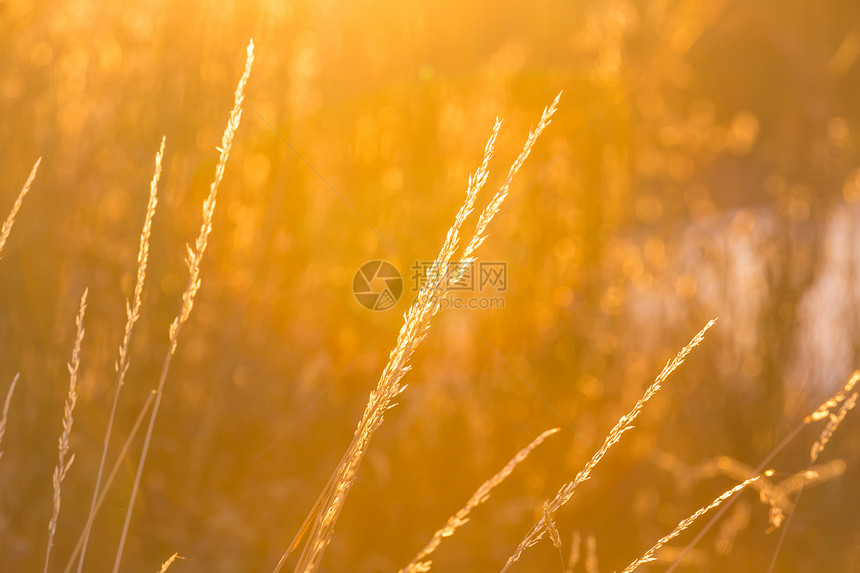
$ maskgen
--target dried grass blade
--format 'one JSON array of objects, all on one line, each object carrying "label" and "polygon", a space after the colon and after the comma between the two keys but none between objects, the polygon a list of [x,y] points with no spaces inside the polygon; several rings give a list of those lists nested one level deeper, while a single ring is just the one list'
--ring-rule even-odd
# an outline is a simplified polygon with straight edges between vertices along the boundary
[{"label": "dried grass blade", "polygon": [[723,504],[729,498],[748,485],[753,483],[758,480],[761,476],[756,476],[747,480],[727,491],[718,497],[710,504],[698,510],[693,514],[679,523],[672,532],[662,538],[653,546],[642,555],[625,568],[622,573],[631,573],[641,565],[653,561],[655,552],[677,536],[686,529],[691,526],[694,522],[707,513]]},{"label": "dried grass blade", "polygon": [[53,475],[53,504],[52,515],[48,527],[49,533],[44,566],[44,573],[48,572],[49,563],[61,505],[61,487],[67,473],[74,459],[74,454],[66,461],[70,446],[70,437],[74,420],[73,414],[77,399],[77,380],[80,361],[80,351],[85,332],[83,324],[87,303],[88,290],[85,290],[81,298],[79,309],[76,319],[76,335],[71,360],[67,365],[70,376],[69,390],[64,407],[63,430],[58,441],[58,462]]},{"label": "dried grass blade", "polygon": [[458,528],[465,524],[471,511],[486,501],[489,497],[493,489],[503,482],[521,462],[525,460],[546,438],[558,432],[558,427],[543,432],[528,445],[517,453],[502,469],[479,487],[463,508],[459,510],[456,514],[449,518],[444,527],[435,532],[431,540],[416,556],[408,565],[401,569],[399,573],[415,573],[427,571],[431,568],[432,562],[425,559],[430,556],[441,543],[443,539],[452,536]]},{"label": "dried grass blade", "polygon": [[212,228],[214,211],[218,192],[223,177],[235,134],[240,124],[244,99],[244,90],[251,71],[254,59],[254,45],[252,40],[247,47],[247,56],[243,74],[240,79],[234,95],[234,105],[221,141],[219,162],[216,167],[216,173],[208,195],[203,204],[203,221],[194,247],[188,247],[186,263],[189,269],[189,280],[183,295],[181,309],[169,329],[169,347],[162,368],[156,391],[155,398],[127,509],[124,523],[114,563],[113,573],[118,573],[127,537],[134,505],[139,487],[157,416],[170,363],[177,347],[179,333],[190,315],[196,295],[201,285],[200,270]]},{"label": "dried grass blade", "polygon": [[[550,501],[550,511],[555,512],[570,500],[579,484],[590,478],[591,473],[609,450],[619,441],[623,434],[632,428],[632,424],[641,412],[644,406],[661,388],[663,383],[674,370],[682,364],[688,353],[703,340],[705,334],[717,320],[713,319],[671,360],[667,364],[641,398],[628,413],[621,418],[610,432],[600,449],[593,456],[572,482],[565,485],[559,490],[554,499]],[[522,555],[524,551],[538,542],[547,531],[548,525],[542,517],[530,530],[505,565],[502,571],[507,571]]]},{"label": "dried grass blade", "polygon": [[152,223],[158,202],[157,193],[159,180],[161,173],[166,137],[163,137],[155,159],[155,170],[151,181],[149,198],[139,244],[137,277],[132,302],[126,303],[127,320],[116,366],[117,374],[113,401],[107,425],[103,448],[95,482],[90,509],[84,529],[84,538],[77,569],[78,573],[82,572],[90,534],[95,517],[97,500],[102,484],[102,479],[120,394],[129,365],[129,351],[132,333],[136,322],[139,318],[149,253],[149,245]]},{"label": "dried grass blade", "polygon": [[[8,418],[8,413],[10,406],[12,397],[20,375],[19,373],[14,376],[6,395],[2,412],[2,416],[0,416],[0,446],[2,446],[2,441],[4,436]],[[0,458],[2,458],[2,449],[0,449]]]},{"label": "dried grass blade", "polygon": [[[415,350],[426,336],[432,319],[438,311],[451,285],[457,283],[457,276],[452,280],[448,272],[459,242],[460,229],[467,215],[471,212],[477,195],[486,180],[487,167],[492,156],[494,143],[501,123],[497,121],[486,147],[481,166],[469,180],[466,199],[456,217],[416,299],[404,315],[404,323],[375,390],[371,392],[367,405],[349,447],[314,507],[313,525],[309,529],[309,539],[303,550],[295,570],[300,573],[315,571],[331,539],[334,527],[352,486],[370,440],[382,422],[385,412],[393,406],[393,400],[406,388],[400,382],[410,367],[409,362]],[[538,129],[531,133],[524,152],[517,159],[501,192],[497,194],[482,214],[475,232],[461,259],[466,264],[485,237],[487,225],[498,212],[514,174],[530,151],[538,135],[549,123],[558,103],[558,98],[545,110]],[[289,554],[289,549],[281,558],[274,571],[278,573],[284,565]],[[290,546],[294,548],[303,535],[304,526]],[[462,272],[462,265],[456,272]]]},{"label": "dried grass blade", "polygon": [[15,202],[7,218],[0,229],[0,255],[1,255],[15,222],[16,217],[25,197],[29,191],[34,180],[41,161],[41,157],[36,161]]}]

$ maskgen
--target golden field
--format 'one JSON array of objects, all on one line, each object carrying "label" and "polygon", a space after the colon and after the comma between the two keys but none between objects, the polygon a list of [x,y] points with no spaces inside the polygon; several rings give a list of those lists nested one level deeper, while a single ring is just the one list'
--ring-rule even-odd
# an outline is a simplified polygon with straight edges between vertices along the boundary
[{"label": "golden field", "polygon": [[[834,0],[820,4],[683,0],[672,2],[213,2],[39,3],[9,0],[0,5],[0,314],[0,537],[0,572],[59,571],[273,571],[500,571],[622,571],[640,557],[654,557],[636,571],[851,572],[860,569],[860,445],[853,408],[860,352],[860,5]],[[374,312],[355,294],[357,269],[382,259],[401,273],[403,292]],[[437,272],[472,257],[505,274],[492,295]],[[683,521],[717,499],[723,503],[693,523]],[[685,531],[648,552],[680,523]],[[374,293],[390,284],[378,276],[367,282]],[[105,494],[93,513],[94,488]]]}]

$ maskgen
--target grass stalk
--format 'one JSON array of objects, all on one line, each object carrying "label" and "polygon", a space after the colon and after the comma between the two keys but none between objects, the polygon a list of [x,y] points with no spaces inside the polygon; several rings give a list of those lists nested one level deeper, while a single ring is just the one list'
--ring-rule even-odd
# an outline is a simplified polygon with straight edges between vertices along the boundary
[{"label": "grass stalk", "polygon": [[29,191],[34,180],[41,161],[41,157],[36,161],[17,198],[9,214],[0,229],[0,257],[10,234],[16,218],[17,214],[20,209],[24,199]]},{"label": "grass stalk", "polygon": [[426,282],[407,311],[397,341],[375,389],[371,393],[363,415],[355,431],[353,439],[307,518],[292,543],[275,568],[276,573],[282,570],[288,556],[299,544],[306,531],[311,532],[295,569],[296,572],[311,572],[316,570],[331,539],[336,522],[354,483],[357,472],[373,436],[382,423],[385,412],[394,405],[394,399],[407,387],[400,382],[410,367],[410,359],[427,334],[432,320],[446,297],[450,286],[458,281],[475,251],[486,238],[487,228],[500,210],[514,176],[531,151],[535,141],[549,124],[558,104],[561,93],[545,110],[537,127],[530,133],[524,148],[514,163],[504,184],[481,214],[475,231],[452,275],[452,263],[459,244],[461,226],[474,207],[478,193],[487,180],[489,162],[493,155],[495,142],[501,125],[497,119],[485,149],[482,164],[469,180],[465,200],[447,234],[439,253],[428,271]]},{"label": "grass stalk", "polygon": [[[860,371],[855,371],[846,383],[844,387],[812,413],[804,419],[805,424],[826,418],[828,421],[810,450],[810,465],[806,471],[811,471],[812,466],[826,447],[836,430],[845,418],[849,411],[855,407],[858,399],[858,392],[853,389],[860,380]],[[789,513],[774,550],[767,572],[771,573],[775,568],[778,557],[787,535],[794,513],[799,502],[806,484],[804,479],[800,484],[792,505],[793,510]]]},{"label": "grass stalk", "polygon": [[[806,427],[812,423],[826,418],[831,422],[834,415],[838,415],[837,407],[841,407],[846,400],[852,395],[854,387],[860,380],[860,371],[855,371],[843,387],[835,394],[809,415],[776,445],[759,464],[755,471],[760,473],[779,452],[783,450]],[[734,500],[729,500],[706,524],[698,534],[686,545],[666,571],[666,573],[673,573],[682,562],[685,556],[691,552],[716,522],[732,504]],[[785,535],[788,525],[786,524],[781,535],[781,539]],[[797,499],[795,499],[794,506],[796,507]]]},{"label": "grass stalk", "polygon": [[[700,518],[712,510],[720,506],[728,499],[745,487],[759,480],[761,476],[754,476],[739,484],[724,493],[718,497],[709,505],[701,508],[678,524],[672,531],[661,539],[641,556],[632,562],[624,569],[622,573],[631,573],[641,565],[654,561],[654,553],[677,536]],[[769,475],[773,472],[766,472],[765,475]]]},{"label": "grass stalk", "polygon": [[217,193],[221,183],[235,134],[240,124],[244,99],[244,91],[254,61],[253,40],[248,45],[245,67],[234,95],[234,105],[221,141],[219,162],[216,167],[216,173],[208,195],[203,204],[203,221],[194,247],[188,247],[186,262],[189,269],[189,281],[184,292],[180,311],[169,328],[169,347],[161,370],[154,401],[127,509],[113,568],[113,573],[118,573],[127,537],[134,505],[140,485],[143,470],[151,442],[154,427],[171,361],[177,347],[179,334],[191,313],[196,295],[201,285],[200,268],[208,243],[208,239],[212,229],[214,210],[216,205]]},{"label": "grass stalk", "polygon": [[[703,340],[705,334],[717,320],[713,319],[671,360],[667,364],[641,398],[628,413],[621,417],[609,434],[601,447],[592,457],[578,474],[574,480],[563,486],[549,503],[549,513],[552,514],[565,504],[569,502],[578,486],[589,478],[592,472],[606,454],[621,438],[628,430],[632,429],[633,423],[649,400],[661,389],[662,385],[671,373],[682,364],[689,352]],[[530,530],[505,565],[502,571],[506,571],[521,557],[525,550],[537,543],[548,530],[548,522],[542,517]]]},{"label": "grass stalk", "polygon": [[454,515],[449,518],[444,527],[435,532],[432,538],[408,565],[401,569],[399,573],[419,573],[429,571],[433,562],[427,559],[441,543],[444,538],[453,536],[458,529],[468,522],[470,512],[488,500],[492,490],[504,481],[522,461],[548,437],[558,432],[558,427],[543,432],[528,445],[517,453],[501,470],[481,485],[468,501],[465,506]]},{"label": "grass stalk", "polygon": [[82,573],[90,533],[95,516],[97,499],[100,489],[119,398],[129,364],[129,351],[132,332],[140,314],[141,300],[146,274],[149,252],[149,245],[152,223],[158,201],[157,193],[165,145],[165,137],[163,137],[155,159],[155,171],[151,181],[148,203],[143,226],[140,237],[136,283],[131,303],[126,302],[127,320],[116,366],[117,373],[113,401],[109,417],[100,461],[95,482],[91,505],[85,526],[83,543],[76,573]]},{"label": "grass stalk", "polygon": [[[122,463],[127,455],[134,440],[142,425],[146,415],[150,410],[155,398],[155,392],[150,392],[133,425],[126,440],[123,445],[111,470],[105,479],[96,503],[94,514],[97,515],[107,497],[108,492],[120,468]],[[81,551],[86,530],[83,530],[80,535],[64,569],[64,573],[70,573]]]},{"label": "grass stalk", "polygon": [[81,298],[79,310],[76,319],[76,335],[71,360],[68,364],[70,379],[68,394],[64,407],[63,430],[58,442],[58,462],[53,475],[53,505],[52,514],[48,527],[49,533],[43,572],[47,573],[61,505],[61,487],[67,473],[74,460],[74,454],[66,461],[70,446],[70,437],[74,419],[73,414],[77,399],[77,379],[80,362],[80,350],[85,331],[83,325],[87,302],[88,290],[85,290]]}]

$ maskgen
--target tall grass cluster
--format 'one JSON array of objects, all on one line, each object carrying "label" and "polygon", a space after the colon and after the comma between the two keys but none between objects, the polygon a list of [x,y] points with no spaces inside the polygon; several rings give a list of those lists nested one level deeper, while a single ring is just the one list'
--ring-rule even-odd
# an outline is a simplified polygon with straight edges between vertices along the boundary
[{"label": "tall grass cluster", "polygon": [[[583,23],[572,39],[547,20],[510,22],[559,40],[582,63],[575,74],[521,36],[500,43],[482,63],[472,96],[457,88],[457,62],[469,54],[411,53],[432,17],[389,5],[391,20],[317,6],[225,5],[223,14],[204,10],[155,20],[144,5],[133,1],[125,15],[69,10],[67,26],[94,27],[92,52],[68,50],[51,40],[35,42],[26,61],[54,70],[56,141],[24,139],[0,182],[0,359],[0,571],[400,571],[610,571],[787,570],[853,571],[860,563],[860,537],[848,522],[860,498],[850,485],[860,472],[860,451],[851,431],[860,384],[860,295],[856,289],[859,173],[840,155],[853,149],[850,112],[829,110],[810,149],[777,147],[786,126],[772,124],[760,101],[739,105],[726,87],[708,100],[695,82],[697,61],[740,62],[708,51],[724,35],[747,43],[744,26],[765,26],[732,1],[727,8],[667,7],[663,17],[636,2],[557,10]],[[87,104],[101,77],[143,65],[140,54],[176,54],[169,32],[181,32],[194,73],[179,59],[146,89],[159,95],[146,104],[132,91]],[[407,285],[395,311],[372,313],[353,303],[349,286],[355,267],[374,259],[394,261]],[[466,290],[482,262],[506,265],[505,311],[454,310],[445,303]],[[275,40],[287,22],[314,22],[317,11],[342,27],[329,36],[293,29],[285,85]],[[827,54],[832,82],[850,86],[860,45],[850,32]],[[116,146],[93,146],[100,128],[125,115],[141,128],[132,153],[119,131]],[[407,87],[383,81],[400,59],[425,58]],[[29,85],[0,70],[0,103],[16,101]],[[731,190],[750,179],[769,198],[746,203]],[[205,30],[228,30],[223,46],[190,37],[203,18]],[[253,28],[242,64],[232,40]],[[384,94],[352,93],[352,85],[379,85]],[[348,66],[352,49],[362,53],[363,69]],[[543,57],[552,60],[541,73],[529,66]],[[17,22],[31,13],[11,7]]]},{"label": "tall grass cluster", "polygon": [[[481,212],[473,235],[457,259],[462,225],[474,210],[478,195],[487,181],[502,121],[496,121],[486,145],[480,167],[469,178],[465,199],[422,286],[406,313],[393,350],[367,405],[348,448],[297,535],[273,570],[278,573],[307,533],[305,548],[295,564],[295,572],[316,572],[334,534],[334,528],[370,446],[371,439],[406,388],[403,380],[410,368],[410,359],[430,330],[431,321],[452,289],[461,283],[509,193],[514,178],[558,109],[561,93],[544,111],[500,188]],[[172,358],[176,353],[181,329],[189,317],[201,285],[201,265],[213,227],[213,218],[219,189],[242,114],[246,88],[254,60],[253,41],[248,45],[246,65],[235,93],[235,101],[220,146],[215,176],[202,208],[203,221],[195,244],[187,249],[188,283],[182,296],[180,311],[169,328],[169,346],[155,389],[151,409],[148,401],[141,413],[150,412],[113,567],[114,573],[120,571],[132,516]],[[77,562],[78,573],[83,570],[91,529],[99,507],[98,498],[112,483],[103,477],[119,397],[130,363],[129,350],[133,328],[140,315],[152,227],[165,148],[164,137],[157,153],[137,259],[138,267],[133,298],[127,305],[127,320],[116,366],[117,375],[112,406],[90,507],[80,544],[68,562],[67,571]],[[501,570],[506,571],[547,534],[560,553],[562,541],[553,516],[572,499],[578,486],[589,479],[604,457],[630,429],[644,408],[691,351],[702,342],[716,320],[711,320],[665,367],[629,412],[622,416],[584,468],[551,499],[544,502],[542,514]],[[62,484],[75,458],[69,448],[77,397],[77,384],[88,292],[84,291],[80,301],[72,359],[68,365],[70,380],[59,442],[59,459],[53,475],[53,509],[48,528],[44,573],[48,571],[62,500]],[[556,428],[542,433],[494,476],[481,485],[462,510],[455,513],[403,571],[430,571],[433,561],[429,558],[444,537],[452,537],[465,522],[470,511],[488,500],[491,492]],[[804,419],[804,424],[826,419],[827,423],[811,450],[810,460],[813,464],[855,403],[859,393],[853,389],[860,376],[856,371],[844,388]],[[644,564],[656,560],[656,552],[700,519],[748,486],[774,474],[773,469],[749,477],[685,519],[625,568],[623,573],[631,573]],[[4,224],[0,248],[5,245],[22,202],[36,177],[37,161]],[[17,374],[7,394],[0,430],[2,439]],[[180,553],[176,552],[163,563],[161,571],[168,569]],[[816,477],[810,469],[807,474],[812,483]],[[771,498],[762,490],[763,502]],[[777,528],[783,522],[770,519]]]}]

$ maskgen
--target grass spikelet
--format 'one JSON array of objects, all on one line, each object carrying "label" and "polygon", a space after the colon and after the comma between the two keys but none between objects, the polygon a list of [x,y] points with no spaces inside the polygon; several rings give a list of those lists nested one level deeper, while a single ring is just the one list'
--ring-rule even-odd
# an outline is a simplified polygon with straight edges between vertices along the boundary
[{"label": "grass spikelet", "polygon": [[132,301],[126,303],[127,320],[116,366],[117,375],[115,385],[115,391],[104,440],[104,444],[95,482],[91,505],[84,531],[83,544],[76,572],[81,573],[86,554],[90,533],[95,516],[97,499],[100,489],[120,393],[129,365],[129,350],[132,332],[140,314],[141,302],[147,267],[152,222],[158,201],[157,194],[159,178],[160,178],[166,137],[163,137],[155,159],[155,170],[151,181],[149,198],[139,244],[137,277]]},{"label": "grass spikelet", "polygon": [[[809,424],[827,417],[832,422],[834,414],[838,418],[839,407],[848,399],[857,383],[860,382],[860,371],[855,371],[843,387],[835,394],[815,410],[804,418],[800,424],[777,444],[754,471],[759,472],[788,444]],[[732,504],[733,499],[717,512],[679,554],[666,573],[672,573],[682,561],[694,548],[725,510]],[[773,570],[781,547],[788,529],[789,521],[793,515],[792,511],[785,520],[779,519],[779,525],[782,530],[767,573]],[[791,507],[796,507],[804,487],[800,487]],[[786,520],[785,527],[781,525]],[[807,471],[813,469],[807,467]]]},{"label": "grass spikelet", "polygon": [[87,302],[88,290],[85,290],[81,298],[79,310],[76,319],[76,335],[71,360],[68,364],[70,379],[68,395],[64,406],[63,429],[58,442],[58,463],[53,474],[53,511],[48,527],[49,533],[44,568],[44,573],[47,573],[61,505],[61,487],[67,473],[74,460],[74,454],[66,461],[70,446],[70,436],[74,420],[73,414],[77,398],[77,378],[80,361],[80,350],[85,331],[83,325]]},{"label": "grass spikelet", "polygon": [[813,412],[806,417],[803,422],[805,424],[820,420],[826,417],[832,417],[834,411],[848,398],[856,384],[860,381],[860,370],[854,372],[844,386],[833,396],[826,401]]},{"label": "grass spikelet", "polygon": [[[819,437],[813,445],[810,452],[810,459],[812,463],[816,462],[818,458],[832,437],[833,434],[844,419],[848,412],[855,407],[858,397],[858,392],[854,392],[843,400],[837,412],[830,412],[828,422]],[[856,382],[857,374],[850,380]]]},{"label": "grass spikelet", "polygon": [[[798,491],[807,485],[826,481],[835,478],[845,472],[845,462],[841,460],[835,460],[829,464],[813,466],[777,482],[763,476],[751,484],[759,493],[761,502],[770,506],[769,518],[772,528],[779,528],[793,509],[794,505],[789,495]],[[757,471],[749,466],[728,456],[720,456],[704,464],[694,471],[698,479],[712,477],[720,474],[731,478],[736,481],[742,481],[757,475]]]},{"label": "grass spikelet", "polygon": [[[810,452],[810,462],[814,464],[849,411],[855,407],[858,395],[854,388],[860,379],[860,371],[855,371],[848,380],[844,387],[812,413],[804,419],[803,425],[826,418],[828,422],[819,437],[813,445]],[[771,573],[774,569],[780,552],[786,537],[789,526],[794,513],[792,511],[788,516],[777,543],[767,572]],[[801,481],[794,500],[794,508],[799,503],[806,481]],[[804,477],[811,478],[817,474],[811,465],[805,473]]]},{"label": "grass spikelet", "polygon": [[[755,476],[747,480],[727,491],[718,497],[709,505],[701,508],[693,514],[680,522],[670,533],[662,538],[653,546],[642,555],[625,568],[622,573],[631,573],[641,565],[655,560],[654,553],[681,533],[688,528],[697,520],[712,510],[720,506],[728,499],[745,487],[760,479],[760,476]],[[767,471],[765,475],[771,474]]]},{"label": "grass spikelet", "polygon": [[[762,503],[769,505],[769,521],[774,529],[780,527],[785,518],[785,514],[790,511],[793,505],[784,489],[766,477],[761,477],[751,484],[758,492]],[[736,481],[743,481],[758,475],[757,471],[744,463],[727,456],[720,456],[704,465],[697,471],[701,476],[708,477],[722,474]]]},{"label": "grass spikelet", "polygon": [[[591,473],[609,450],[619,441],[623,434],[633,427],[633,423],[641,412],[645,404],[661,389],[662,385],[671,373],[682,364],[689,352],[703,340],[706,332],[717,320],[713,319],[671,360],[667,364],[641,398],[628,413],[622,416],[605,440],[602,446],[592,457],[578,474],[575,479],[562,487],[550,503],[549,508],[552,513],[570,501],[578,485],[590,478]],[[519,560],[525,550],[537,543],[547,531],[548,523],[542,518],[531,529],[509,559],[503,569],[504,572],[515,562]]]},{"label": "grass spikelet", "polygon": [[196,295],[201,285],[200,268],[211,231],[218,190],[221,183],[235,134],[240,124],[244,99],[244,90],[251,71],[254,59],[253,40],[247,46],[247,56],[245,66],[234,95],[234,106],[231,113],[219,147],[220,154],[215,176],[208,195],[203,204],[203,221],[194,247],[188,247],[186,261],[189,271],[189,280],[183,294],[182,303],[179,313],[171,325],[169,331],[169,346],[161,372],[137,470],[130,497],[113,569],[114,573],[118,572],[127,536],[134,504],[139,487],[157,416],[170,363],[177,347],[179,333],[190,315]]},{"label": "grass spikelet", "polygon": [[507,196],[514,177],[530,154],[536,141],[550,123],[553,116],[557,110],[558,105],[561,95],[560,91],[551,104],[544,111],[536,128],[531,130],[522,150],[510,168],[506,180],[482,212],[478,221],[474,235],[468,246],[466,247],[462,258],[464,263],[469,263],[475,252],[487,238],[487,229],[500,210]]},{"label": "grass spikelet", "polygon": [[543,518],[547,525],[547,529],[549,537],[553,545],[557,549],[561,565],[563,571],[565,566],[562,550],[562,543],[560,534],[551,514],[548,501],[545,501],[543,507]]},{"label": "grass spikelet", "polygon": [[172,564],[180,557],[178,553],[175,553],[165,561],[160,568],[159,573],[165,573]]},{"label": "grass spikelet", "polygon": [[444,527],[435,532],[431,540],[416,556],[407,566],[400,570],[400,573],[417,573],[431,570],[432,561],[425,559],[432,554],[441,543],[444,538],[453,536],[458,528],[467,523],[469,514],[488,499],[493,489],[504,481],[522,461],[548,437],[558,432],[558,427],[543,432],[528,445],[517,453],[501,470],[480,486],[468,501],[464,507],[453,516],[449,518]]},{"label": "grass spikelet", "polygon": [[[2,412],[2,416],[0,416],[0,446],[2,446],[2,442],[5,432],[11,400],[14,391],[20,374],[16,374],[13,379],[7,392]],[[2,449],[0,449],[0,458],[2,458]]]},{"label": "grass spikelet", "polygon": [[289,554],[298,546],[307,530],[311,532],[295,570],[299,572],[310,572],[316,570],[333,533],[333,529],[349,493],[370,441],[382,422],[385,412],[394,405],[394,399],[406,388],[400,382],[410,367],[409,362],[415,350],[426,336],[432,319],[439,310],[451,285],[456,283],[478,247],[486,237],[487,227],[498,212],[507,194],[511,179],[530,152],[537,137],[549,124],[557,108],[558,95],[551,105],[545,109],[538,126],[529,136],[524,148],[511,169],[505,183],[481,214],[474,234],[466,248],[453,278],[448,274],[459,242],[460,229],[465,219],[473,209],[477,194],[486,182],[489,164],[500,125],[497,120],[487,144],[481,166],[469,180],[465,202],[458,212],[438,255],[429,269],[426,282],[407,311],[394,348],[376,386],[372,392],[351,443],[295,538],[276,566],[275,573],[282,569]]},{"label": "grass spikelet", "polygon": [[548,533],[552,543],[559,550],[560,556],[562,543],[558,529],[549,511],[548,502],[544,502],[544,517],[549,523]]},{"label": "grass spikelet", "polygon": [[35,163],[16,200],[8,216],[0,229],[0,257],[1,255],[10,234],[15,221],[16,216],[34,180],[41,161],[41,156]]}]

